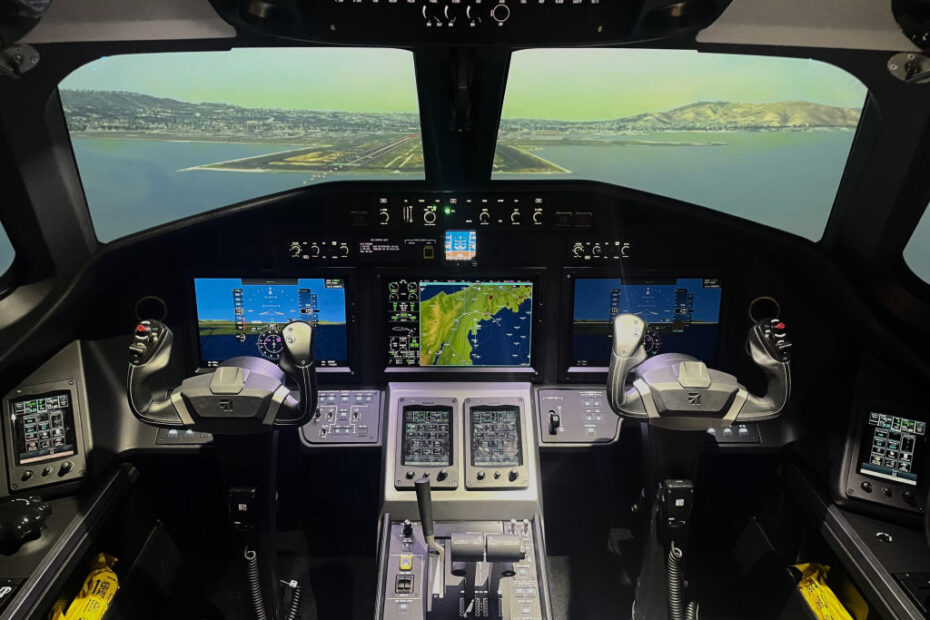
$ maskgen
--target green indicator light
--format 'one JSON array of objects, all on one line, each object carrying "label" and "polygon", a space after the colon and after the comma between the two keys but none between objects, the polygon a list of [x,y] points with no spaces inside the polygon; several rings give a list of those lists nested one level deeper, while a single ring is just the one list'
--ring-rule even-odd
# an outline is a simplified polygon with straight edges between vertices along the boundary
[{"label": "green indicator light", "polygon": [[452,210],[450,206],[445,206],[443,212],[444,210],[444,214],[448,215],[451,214]]}]

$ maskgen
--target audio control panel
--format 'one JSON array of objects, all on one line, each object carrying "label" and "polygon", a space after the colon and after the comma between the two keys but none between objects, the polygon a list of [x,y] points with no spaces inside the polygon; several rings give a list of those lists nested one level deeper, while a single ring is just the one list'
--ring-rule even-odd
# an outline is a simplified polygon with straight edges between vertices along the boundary
[{"label": "audio control panel", "polygon": [[305,445],[315,446],[357,444],[362,445],[379,445],[381,440],[381,425],[382,393],[378,390],[324,390],[319,392],[317,409],[309,422],[301,428],[301,437]]},{"label": "audio control panel", "polygon": [[609,407],[605,390],[601,389],[566,389],[544,388],[537,391],[538,404],[537,411],[540,434],[540,442],[541,446],[609,444],[615,442],[620,437],[621,419]]}]

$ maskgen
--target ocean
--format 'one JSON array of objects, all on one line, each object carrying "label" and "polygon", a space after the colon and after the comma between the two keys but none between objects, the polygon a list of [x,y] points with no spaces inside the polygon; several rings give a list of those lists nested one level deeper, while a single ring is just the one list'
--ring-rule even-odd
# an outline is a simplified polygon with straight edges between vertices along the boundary
[{"label": "ocean", "polygon": [[[849,129],[802,132],[669,132],[631,135],[630,139],[685,142],[724,142],[725,146],[652,146],[630,145],[581,146],[546,146],[533,153],[568,169],[572,173],[537,175],[495,174],[494,179],[588,179],[608,182],[676,198],[756,221],[816,240],[822,235],[855,133]],[[324,177],[302,172],[247,172],[185,169],[206,164],[287,150],[289,145],[242,144],[91,138],[74,138],[73,146],[98,237],[105,242],[143,229],[230,204],[292,188],[338,179],[418,179],[418,174],[388,174],[372,177],[356,173],[333,173]]]}]

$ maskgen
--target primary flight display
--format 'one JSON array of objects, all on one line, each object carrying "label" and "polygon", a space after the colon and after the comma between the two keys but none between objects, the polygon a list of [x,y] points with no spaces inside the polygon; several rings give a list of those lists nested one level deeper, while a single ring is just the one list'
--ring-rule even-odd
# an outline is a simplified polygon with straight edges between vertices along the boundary
[{"label": "primary flight display", "polygon": [[194,278],[197,309],[201,367],[215,367],[224,360],[238,356],[258,356],[277,363],[283,348],[281,330],[290,322],[296,320],[306,321],[315,327],[313,343],[314,357],[318,366],[347,366],[346,306],[344,282],[341,278],[319,279],[284,279]]},{"label": "primary flight display", "polygon": [[530,366],[531,360],[533,283],[517,281],[459,281],[398,280],[387,283],[389,342],[388,364],[392,366],[451,367],[482,366]]},{"label": "primary flight display", "polygon": [[722,292],[722,285],[720,279],[704,278],[682,278],[639,280],[608,278],[577,278],[574,289],[571,358],[571,367],[603,367],[608,365],[610,352],[611,324],[615,316],[626,313],[637,315],[646,323],[645,348],[649,355],[670,352],[687,354],[706,362],[713,362],[716,356]]}]

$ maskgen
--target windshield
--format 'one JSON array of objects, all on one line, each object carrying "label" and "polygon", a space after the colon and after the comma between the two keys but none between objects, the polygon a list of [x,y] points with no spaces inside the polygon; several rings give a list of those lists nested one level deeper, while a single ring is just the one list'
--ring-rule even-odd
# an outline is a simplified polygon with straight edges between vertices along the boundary
[{"label": "windshield", "polygon": [[908,266],[919,278],[930,284],[930,206],[929,204],[904,250],[903,255]]},{"label": "windshield", "polygon": [[106,57],[79,68],[59,84],[59,92],[83,186],[98,238],[106,241],[204,211],[283,190],[330,180],[386,178],[424,179],[424,167],[412,53],[403,50],[342,48],[338,49],[248,48],[224,52],[157,53]]},{"label": "windshield", "polygon": [[698,204],[816,240],[822,236],[849,154],[867,91],[857,79],[832,65],[801,59],[699,53],[685,50],[594,49],[557,49],[516,51],[512,60],[494,163],[493,178],[580,178],[617,184]]},{"label": "windshield", "polygon": [[2,275],[8,271],[12,264],[15,258],[15,251],[8,237],[4,228],[0,224],[0,275]]}]

